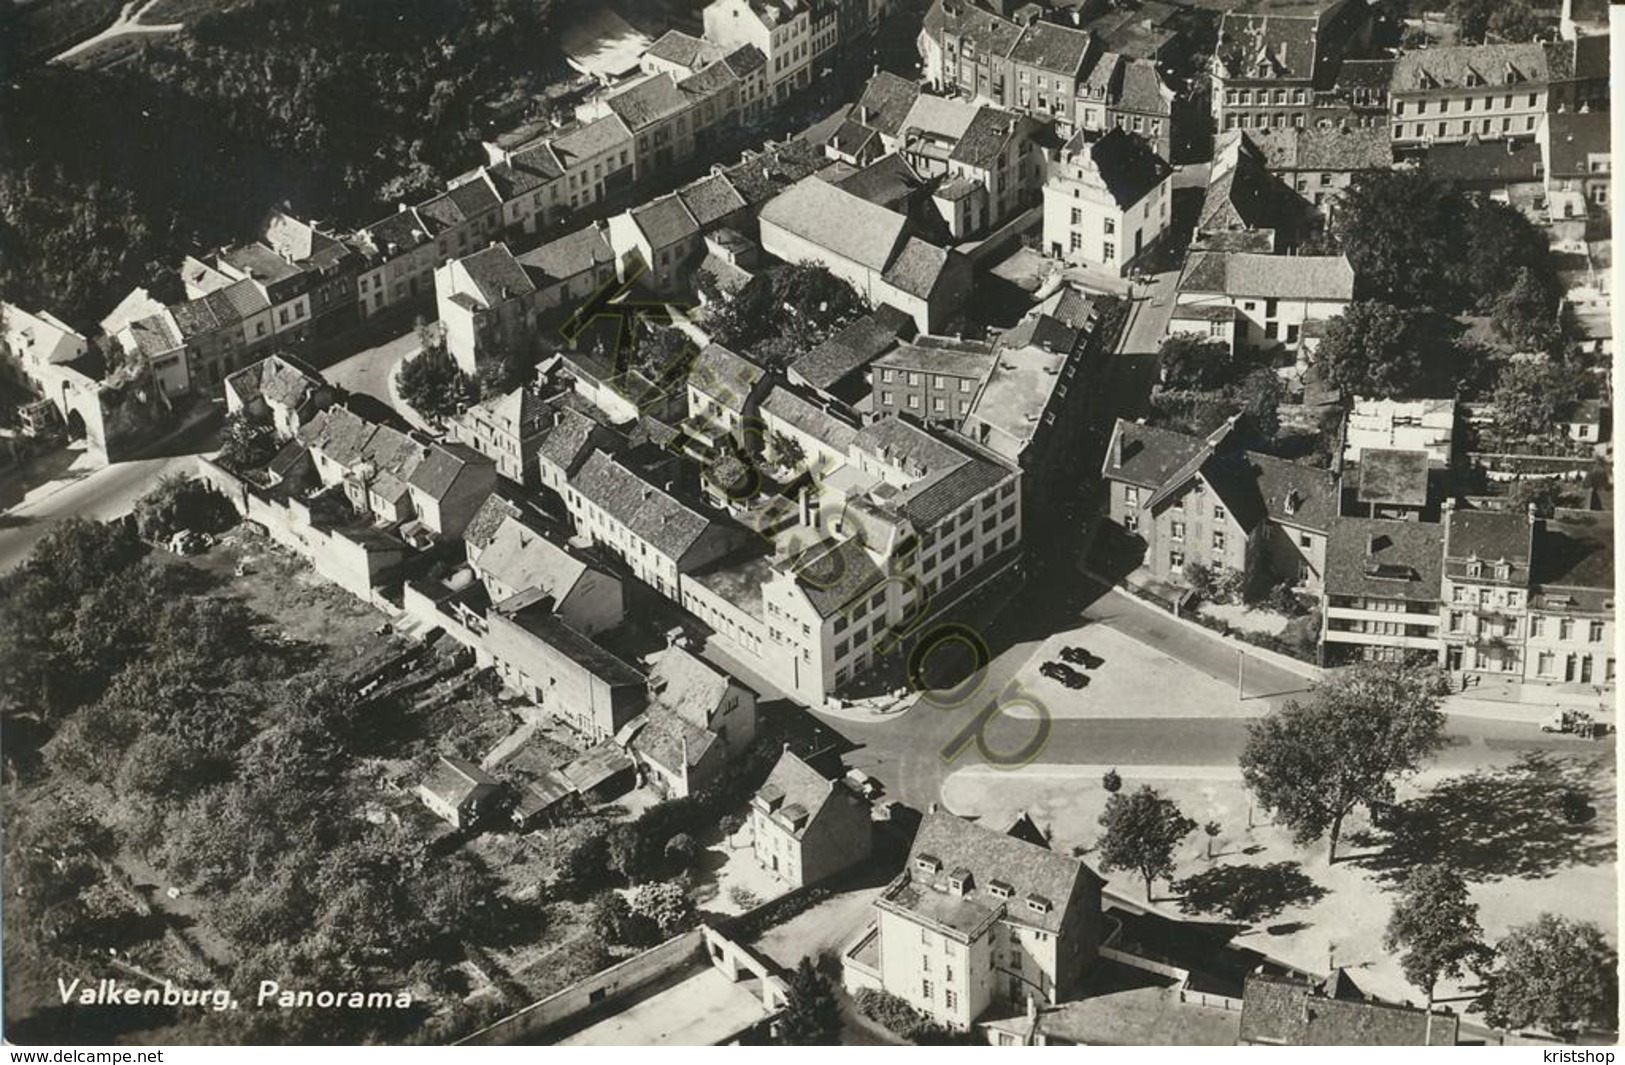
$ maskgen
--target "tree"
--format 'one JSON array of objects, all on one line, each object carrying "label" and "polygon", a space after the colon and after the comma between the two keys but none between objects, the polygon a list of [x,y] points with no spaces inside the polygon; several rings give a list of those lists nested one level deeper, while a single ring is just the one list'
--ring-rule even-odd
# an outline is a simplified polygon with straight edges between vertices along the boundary
[{"label": "tree", "polygon": [[1123,782],[1121,776],[1115,768],[1111,768],[1104,773],[1102,779],[1102,787],[1110,794],[1116,794],[1121,790]]},{"label": "tree", "polygon": [[1508,506],[1516,510],[1525,511],[1532,506],[1539,517],[1551,517],[1553,513],[1564,501],[1562,482],[1553,477],[1534,477],[1521,479],[1513,482],[1507,496]]},{"label": "tree", "polygon": [[652,870],[658,852],[646,833],[639,824],[622,824],[613,825],[605,837],[607,867],[624,877],[629,884],[636,884]]},{"label": "tree", "polygon": [[631,899],[631,908],[634,913],[641,914],[654,922],[661,936],[668,938],[688,929],[694,924],[697,914],[695,903],[680,884],[669,882],[657,882],[640,885]]},{"label": "tree", "polygon": [[1336,850],[1345,818],[1357,808],[1392,802],[1396,780],[1414,771],[1444,744],[1445,717],[1438,707],[1448,684],[1437,670],[1413,670],[1397,664],[1373,663],[1349,667],[1327,674],[1306,704],[1293,700],[1248,725],[1248,740],[1241,756],[1242,777],[1260,804],[1293,830],[1297,843],[1305,844],[1329,835],[1329,861],[1336,862]]},{"label": "tree", "polygon": [[1173,853],[1178,844],[1197,827],[1195,822],[1183,816],[1175,802],[1164,797],[1149,785],[1142,785],[1138,791],[1127,795],[1120,793],[1112,794],[1099,821],[1104,830],[1099,846],[1102,867],[1107,870],[1131,870],[1143,877],[1147,901],[1151,898],[1152,881],[1158,877],[1167,877],[1174,868]]},{"label": "tree", "polygon": [[1490,1024],[1515,1029],[1535,1027],[1570,1038],[1587,1029],[1610,1029],[1617,1024],[1618,996],[1618,954],[1597,924],[1544,913],[1535,922],[1515,927],[1496,946],[1497,967],[1485,975],[1485,989],[1479,1002]]},{"label": "tree", "polygon": [[694,838],[686,833],[678,833],[669,839],[664,848],[664,854],[667,861],[686,869],[693,865],[700,852],[700,848]]},{"label": "tree", "polygon": [[1528,273],[1544,294],[1549,294],[1555,310],[1557,288],[1546,235],[1519,210],[1506,204],[1484,200],[1472,202],[1464,216],[1461,236],[1463,247],[1460,259],[1451,265],[1451,271],[1463,290],[1481,310],[1490,308],[1494,298],[1513,287],[1521,274]]},{"label": "tree", "polygon": [[221,447],[216,459],[226,468],[239,473],[264,466],[276,453],[279,445],[274,428],[269,420],[253,417],[245,410],[239,410],[226,415],[221,434]]},{"label": "tree", "polygon": [[1339,316],[1329,321],[1315,358],[1326,380],[1347,394],[1371,398],[1385,398],[1410,393],[1423,377],[1424,368],[1416,312],[1378,301],[1355,301]]},{"label": "tree", "polygon": [[1491,397],[1496,409],[1496,424],[1507,433],[1521,437],[1551,434],[1555,431],[1558,415],[1580,398],[1584,373],[1543,359],[1513,359],[1502,371]]},{"label": "tree", "polygon": [[1160,379],[1168,388],[1199,390],[1216,389],[1232,381],[1234,377],[1235,356],[1228,344],[1187,333],[1176,333],[1165,338],[1159,347],[1158,362]]},{"label": "tree", "polygon": [[781,467],[792,470],[805,460],[806,456],[804,448],[796,438],[780,432],[772,432],[769,438],[772,455]]},{"label": "tree", "polygon": [[403,363],[399,371],[399,386],[401,395],[421,416],[436,421],[442,421],[458,413],[478,398],[477,384],[460,370],[441,342],[425,346],[419,354]]},{"label": "tree", "polygon": [[1466,199],[1446,184],[1419,170],[1399,170],[1358,174],[1342,195],[1336,220],[1337,234],[1363,287],[1375,298],[1399,306],[1454,306],[1460,297],[1448,274],[1449,265],[1460,262],[1463,222],[1468,210]]},{"label": "tree", "polygon": [[1426,1042],[1430,1043],[1434,997],[1439,979],[1459,979],[1473,961],[1482,959],[1485,949],[1481,941],[1482,931],[1477,918],[1478,907],[1470,899],[1465,881],[1453,870],[1441,865],[1417,867],[1406,880],[1389,918],[1384,939],[1385,949],[1403,951],[1399,960],[1408,981],[1426,994],[1428,1019]]},{"label": "tree", "polygon": [[229,526],[236,514],[227,500],[206,483],[179,473],[165,476],[135,503],[134,514],[139,534],[148,541],[165,542],[178,531],[214,532]]},{"label": "tree", "polygon": [[840,1020],[839,1006],[829,979],[814,968],[811,959],[803,957],[790,980],[785,1005],[778,1022],[778,1037],[783,1044],[795,1046],[814,1046],[835,1045],[839,1042]]},{"label": "tree", "polygon": [[1521,351],[1549,351],[1560,336],[1555,286],[1544,281],[1530,268],[1524,267],[1518,270],[1514,283],[1493,300],[1492,324],[1497,334],[1510,345]]},{"label": "tree", "polygon": [[727,814],[720,820],[719,827],[731,849],[733,845],[733,838],[744,827],[744,820],[738,814]]},{"label": "tree", "polygon": [[1487,36],[1509,43],[1526,43],[1537,39],[1550,31],[1549,20],[1536,13],[1527,4],[1514,0],[1514,2],[1497,4],[1489,19]]}]

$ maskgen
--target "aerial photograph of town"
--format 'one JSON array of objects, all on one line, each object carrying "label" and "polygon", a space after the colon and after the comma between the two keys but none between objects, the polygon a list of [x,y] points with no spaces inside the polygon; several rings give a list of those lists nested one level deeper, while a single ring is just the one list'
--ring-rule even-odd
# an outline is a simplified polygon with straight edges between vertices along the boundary
[{"label": "aerial photograph of town", "polygon": [[[1517,1047],[1524,1061],[1611,1061],[1619,1026],[1610,15],[1604,0],[0,0],[0,1034],[8,1047],[849,1045]],[[8,1052],[10,1061],[164,1062],[161,1050],[97,1058]]]}]

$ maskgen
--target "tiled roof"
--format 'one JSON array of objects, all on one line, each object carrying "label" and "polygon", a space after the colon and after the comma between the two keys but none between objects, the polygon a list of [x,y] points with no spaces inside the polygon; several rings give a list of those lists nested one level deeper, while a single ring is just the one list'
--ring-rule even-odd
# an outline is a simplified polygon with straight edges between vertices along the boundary
[{"label": "tiled roof", "polygon": [[878,272],[886,269],[906,231],[907,219],[900,214],[875,205],[815,177],[808,177],[801,180],[766,203],[759,214],[763,222],[778,226],[829,251],[835,255]]},{"label": "tiled roof", "polygon": [[875,361],[876,366],[908,371],[984,379],[992,369],[996,359],[992,345],[988,342],[967,340],[939,343],[949,338],[921,337],[916,342],[899,344],[892,350]]},{"label": "tiled roof", "polygon": [[738,82],[739,78],[726,63],[719,61],[710,64],[699,71],[678,82],[678,89],[696,102],[715,96]]},{"label": "tiled roof", "polygon": [[1398,92],[1478,86],[1489,88],[1544,83],[1550,77],[1545,49],[1538,42],[1427,47],[1403,53],[1396,57],[1390,91]]},{"label": "tiled roof", "polygon": [[[968,870],[970,883],[962,897],[979,903],[996,912],[1002,910],[1009,921],[1054,933],[1059,931],[1080,880],[1103,881],[1081,861],[938,810],[926,815],[915,837],[905,874],[918,891],[948,894],[950,875]],[[1010,889],[1006,898],[995,894],[990,888],[995,880]],[[921,868],[921,858],[934,863],[940,870],[934,874]],[[1027,905],[1030,897],[1049,904],[1040,911]]]},{"label": "tiled roof", "polygon": [[1076,77],[1091,46],[1091,35],[1085,31],[1066,27],[1051,22],[1037,21],[1027,26],[1009,52],[1009,58],[1014,62],[1065,75],[1069,79]]},{"label": "tiled roof", "polygon": [[561,653],[611,686],[641,688],[645,679],[641,672],[551,612],[535,608],[535,604],[529,604],[509,613],[500,602],[492,613],[509,621]]},{"label": "tiled roof", "polygon": [[1430,1038],[1428,1019],[1424,1010],[1369,1000],[1327,997],[1314,986],[1302,980],[1254,973],[1246,976],[1239,1037],[1242,1042],[1303,1046],[1419,1046],[1427,1043],[1437,1046],[1455,1046],[1460,1022],[1454,1013],[1439,1011],[1433,1015]]},{"label": "tiled roof", "polygon": [[630,215],[653,249],[666,248],[698,235],[699,225],[678,196],[672,194],[632,209]]},{"label": "tiled roof", "polygon": [[1234,230],[1274,230],[1291,224],[1293,212],[1301,209],[1302,203],[1268,169],[1264,154],[1248,135],[1239,132],[1221,136],[1213,164],[1211,180],[1205,193],[1198,223],[1199,236],[1205,237],[1214,232]]},{"label": "tiled roof", "polygon": [[874,204],[906,214],[908,201],[921,184],[920,177],[900,154],[889,153],[834,183],[843,190]]},{"label": "tiled roof", "polygon": [[872,594],[885,583],[886,578],[857,537],[836,541],[825,541],[813,544],[795,560],[794,570],[798,583],[811,604],[821,617],[832,617],[856,599]]},{"label": "tiled roof", "polygon": [[824,143],[839,154],[855,157],[862,156],[879,137],[879,132],[872,127],[850,119],[845,119],[840,122]]},{"label": "tiled roof", "polygon": [[457,807],[481,789],[494,789],[498,784],[496,779],[469,760],[457,756],[443,755],[422,785],[427,790],[453,807]]},{"label": "tiled roof", "polygon": [[609,97],[606,102],[611,111],[622,120],[633,133],[647,128],[688,108],[691,104],[679,89],[673,75],[662,72]]},{"label": "tiled roof", "polygon": [[156,314],[134,322],[128,328],[132,339],[142,357],[148,359],[156,358],[180,348],[184,342],[168,314]]},{"label": "tiled roof", "polygon": [[1122,79],[1117,98],[1117,106],[1123,109],[1146,114],[1171,115],[1172,111],[1174,92],[1166,83],[1158,71],[1155,63],[1148,59],[1131,59],[1124,65]]},{"label": "tiled roof", "polygon": [[1330,471],[1251,451],[1216,456],[1203,465],[1202,472],[1228,504],[1242,526],[1250,532],[1265,520],[1327,533],[1337,519],[1339,500],[1339,481]]},{"label": "tiled roof", "polygon": [[795,808],[806,816],[799,828],[792,825],[789,818],[782,819],[780,825],[799,838],[815,823],[822,809],[838,785],[820,774],[791,751],[785,750],[757,792],[757,797],[772,807],[774,813]]},{"label": "tiled roof", "polygon": [[1263,151],[1269,170],[1343,171],[1386,170],[1393,166],[1393,149],[1386,126],[1317,128],[1248,131],[1245,135]]},{"label": "tiled roof", "polygon": [[984,169],[992,169],[1010,141],[1015,136],[1024,120],[1021,116],[984,105],[978,109],[950,156],[950,161]]},{"label": "tiled roof", "polygon": [[341,466],[349,467],[361,459],[364,447],[377,427],[344,407],[330,407],[298,431],[299,439],[313,450],[319,450]]},{"label": "tiled roof", "polygon": [[693,182],[679,190],[677,194],[700,227],[705,229],[747,205],[725,176],[713,175]]},{"label": "tiled roof", "polygon": [[637,729],[628,746],[646,759],[680,776],[690,767],[697,765],[719,739],[717,734],[661,706],[650,706],[637,722]]},{"label": "tiled roof", "polygon": [[898,322],[886,323],[876,311],[855,320],[794,362],[790,369],[812,388],[823,390],[831,389],[842,380],[873,362],[898,342],[899,334]]},{"label": "tiled roof", "polygon": [[705,40],[674,29],[669,30],[654,42],[643,54],[692,70],[721,57],[722,51],[719,47]]},{"label": "tiled roof", "polygon": [[208,294],[205,298],[211,309],[222,324],[239,321],[269,310],[270,303],[257,284],[250,280],[243,280]]},{"label": "tiled roof", "polygon": [[1121,55],[1108,51],[1102,53],[1085,72],[1080,82],[1080,88],[1091,90],[1095,94],[1104,93],[1108,100],[1116,99],[1120,90],[1122,73],[1128,61]]},{"label": "tiled roof", "polygon": [[538,448],[539,457],[572,474],[578,463],[585,458],[594,445],[595,438],[610,432],[596,420],[587,414],[568,405],[558,407],[557,422],[545,430]]},{"label": "tiled roof", "polygon": [[527,295],[535,291],[535,286],[529,275],[509,251],[505,243],[498,243],[457,260],[477,289],[486,307],[493,307],[508,300]]},{"label": "tiled roof", "polygon": [[464,543],[480,550],[488,545],[507,521],[519,518],[522,512],[517,505],[492,492],[488,495],[464,529]]},{"label": "tiled roof", "polygon": [[956,140],[964,135],[980,109],[978,105],[967,100],[921,94],[913,103],[904,122],[904,133],[914,130],[949,140]]},{"label": "tiled roof", "polygon": [[210,307],[206,296],[172,306],[169,310],[181,336],[187,338],[207,334],[221,327],[221,323]]},{"label": "tiled roof", "polygon": [[1277,15],[1230,11],[1221,20],[1215,60],[1227,76],[1251,79],[1310,79],[1315,75],[1318,43],[1317,21],[1314,15]]},{"label": "tiled roof", "polygon": [[550,141],[559,162],[568,170],[621,146],[631,147],[632,135],[627,126],[618,115],[612,113],[600,117],[559,134]]},{"label": "tiled roof", "polygon": [[1068,145],[1068,149],[1083,159],[1098,173],[1116,204],[1123,209],[1132,207],[1171,176],[1172,168],[1144,139],[1121,128],[1114,128],[1102,135],[1080,130]]},{"label": "tiled roof", "polygon": [[829,164],[820,148],[801,140],[792,141],[750,154],[739,163],[723,171],[737,192],[751,205],[764,203],[795,183],[809,177]]},{"label": "tiled roof", "polygon": [[973,43],[977,52],[1006,57],[1022,35],[1023,28],[1014,21],[994,14],[986,8],[957,0],[935,0],[926,17],[925,30],[929,32],[947,33]]},{"label": "tiled roof", "polygon": [[550,145],[544,144],[532,146],[512,154],[508,160],[489,168],[490,177],[504,199],[511,200],[557,180],[564,172]]},{"label": "tiled roof", "polygon": [[1505,561],[1526,566],[1530,559],[1532,539],[1532,527],[1527,514],[1514,511],[1471,510],[1454,508],[1446,516],[1444,525],[1447,557],[1451,559],[1477,558],[1488,561]]},{"label": "tiled roof", "polygon": [[919,529],[931,528],[944,517],[961,509],[966,503],[1016,475],[1013,470],[982,459],[968,458],[965,462],[946,473],[908,487],[897,500],[897,509]]},{"label": "tiled roof", "polygon": [[501,203],[489,184],[484,179],[476,179],[453,187],[445,194],[457,207],[465,219],[472,219],[499,208]]},{"label": "tiled roof", "polygon": [[237,245],[225,251],[219,256],[222,262],[229,264],[243,274],[263,283],[269,284],[297,276],[302,269],[289,263],[274,250],[259,241]]},{"label": "tiled roof", "polygon": [[399,254],[418,247],[430,239],[427,225],[419,216],[415,209],[407,208],[390,215],[364,228],[363,232],[374,249],[382,255]]},{"label": "tiled roof", "polygon": [[409,484],[434,499],[442,498],[465,469],[472,465],[490,464],[491,460],[465,445],[437,443],[431,446],[421,462],[417,463],[411,474]]},{"label": "tiled roof", "polygon": [[552,599],[555,607],[569,594],[589,568],[585,562],[514,517],[505,517],[484,547],[477,564],[482,575],[508,589],[510,593],[535,590]]},{"label": "tiled roof", "polygon": [[540,246],[519,256],[517,261],[526,268],[537,272],[542,283],[563,281],[588,272],[598,266],[613,262],[615,255],[605,233],[596,226],[588,225]]},{"label": "tiled roof", "polygon": [[942,248],[915,237],[909,237],[882,275],[883,279],[904,292],[922,299],[929,299],[936,289],[952,258],[960,256],[959,252]]},{"label": "tiled roof", "polygon": [[764,371],[752,361],[719,344],[709,344],[699,352],[688,376],[690,386],[733,410],[741,411],[747,398],[764,375]]},{"label": "tiled roof", "polygon": [[917,480],[951,471],[970,459],[964,451],[915,423],[892,415],[870,423],[857,434],[853,442],[857,449],[901,471]]},{"label": "tiled roof", "polygon": [[673,645],[660,652],[650,661],[648,673],[651,705],[665,708],[696,727],[707,728],[711,717],[720,707],[730,691],[732,678],[680,646]]},{"label": "tiled roof", "polygon": [[1198,251],[1193,253],[1179,282],[1180,292],[1221,293],[1228,295],[1301,300],[1348,301],[1353,299],[1354,274],[1347,258],[1341,255],[1321,256],[1282,256],[1245,252]]},{"label": "tiled roof", "polygon": [[754,45],[748,44],[739,47],[728,53],[723,60],[736,75],[743,78],[765,67],[767,57]]},{"label": "tiled roof", "polygon": [[[1177,471],[1199,454],[1204,443],[1201,439],[1175,431],[1118,419],[1103,468],[1103,476],[1148,488],[1160,488]],[[1121,463],[1117,461],[1121,439]]]},{"label": "tiled roof", "polygon": [[824,407],[802,396],[785,385],[775,385],[762,401],[760,408],[763,413],[781,420],[820,441],[830,448],[844,453],[859,433],[856,428]]},{"label": "tiled roof", "polygon": [[1423,156],[1423,164],[1429,174],[1438,179],[1465,185],[1489,185],[1539,181],[1543,164],[1539,144],[1535,142],[1513,141],[1470,141],[1464,143],[1428,145]]},{"label": "tiled roof", "polygon": [[1346,518],[1339,518],[1331,528],[1327,547],[1325,589],[1329,594],[1394,599],[1424,603],[1440,601],[1442,566],[1442,529],[1437,525],[1412,521]]},{"label": "tiled roof", "polygon": [[869,80],[857,102],[848,112],[848,116],[859,123],[890,136],[900,135],[910,110],[922,91],[917,83],[887,71],[879,71]]},{"label": "tiled roof", "polygon": [[595,450],[570,481],[573,488],[662,554],[678,561],[712,525],[711,519],[692,509],[661,488],[643,479],[605,452]]}]

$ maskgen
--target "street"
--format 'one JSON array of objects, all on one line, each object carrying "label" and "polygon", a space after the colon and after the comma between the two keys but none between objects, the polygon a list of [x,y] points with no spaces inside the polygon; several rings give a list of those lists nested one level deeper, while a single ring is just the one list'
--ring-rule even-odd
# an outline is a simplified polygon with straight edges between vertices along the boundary
[{"label": "street", "polygon": [[394,410],[395,404],[390,392],[389,381],[398,363],[418,350],[419,343],[415,328],[373,347],[360,351],[325,368],[321,373],[332,383],[354,394],[369,396]]},{"label": "street", "polygon": [[192,471],[197,454],[211,452],[218,446],[218,423],[211,419],[186,430],[160,449],[164,454],[107,466],[81,476],[63,477],[35,489],[23,502],[0,515],[0,572],[8,572],[22,562],[56,522],[73,516],[106,521],[129,512],[140,497],[167,474]]}]

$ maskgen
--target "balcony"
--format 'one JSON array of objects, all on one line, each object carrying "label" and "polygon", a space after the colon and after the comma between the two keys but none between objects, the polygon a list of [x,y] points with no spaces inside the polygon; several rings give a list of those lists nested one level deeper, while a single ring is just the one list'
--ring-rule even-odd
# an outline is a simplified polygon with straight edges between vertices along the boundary
[{"label": "balcony", "polygon": [[1353,644],[1433,651],[1437,651],[1441,644],[1437,637],[1397,636],[1341,631],[1329,628],[1324,633],[1323,639],[1325,643]]}]

